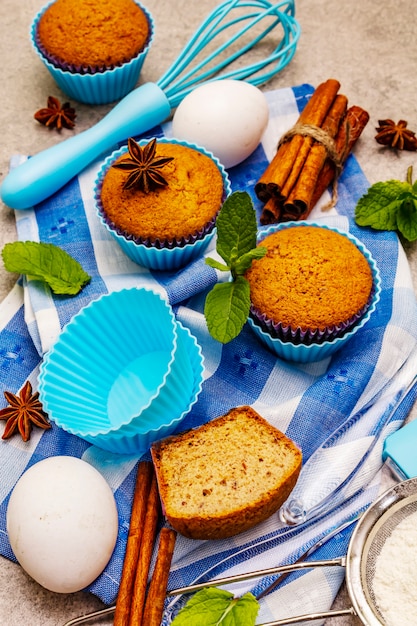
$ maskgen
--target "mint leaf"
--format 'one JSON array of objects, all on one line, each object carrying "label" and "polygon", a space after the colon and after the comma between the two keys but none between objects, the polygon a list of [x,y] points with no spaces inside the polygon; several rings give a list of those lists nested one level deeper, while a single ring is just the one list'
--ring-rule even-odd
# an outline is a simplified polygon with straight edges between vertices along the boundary
[{"label": "mint leaf", "polygon": [[223,264],[216,260],[209,257],[207,258],[206,259],[206,264],[207,264],[215,269],[217,269],[221,271],[229,271],[230,269],[228,265]]},{"label": "mint leaf", "polygon": [[257,231],[256,216],[250,195],[246,192],[234,192],[226,199],[216,220],[217,236],[217,242],[216,249],[220,256],[230,265],[230,256],[233,249],[236,249],[236,256],[239,257],[256,247],[256,237]]},{"label": "mint leaf", "polygon": [[380,230],[397,230],[409,241],[417,240],[417,182],[412,183],[412,165],[407,170],[406,182],[391,180],[384,182],[379,182],[371,186],[366,194],[360,198],[355,209],[355,218],[358,225],[371,227]]},{"label": "mint leaf", "polygon": [[47,283],[53,292],[60,295],[76,295],[91,279],[78,262],[62,249],[53,244],[26,241],[6,244],[1,252],[4,264],[7,271],[24,274],[31,278],[37,279]]},{"label": "mint leaf", "polygon": [[179,612],[172,622],[172,626],[212,626],[254,626],[259,609],[259,605],[253,594],[247,593],[239,598],[235,598],[230,592],[216,588],[205,588],[195,594]]},{"label": "mint leaf", "polygon": [[365,195],[360,198],[356,206],[355,213],[355,219],[358,225],[363,226],[370,226],[375,229],[382,230],[397,230],[397,212],[401,203],[398,199],[401,194],[411,190],[411,186],[406,182],[392,180],[385,182],[379,182],[371,186]]},{"label": "mint leaf", "polygon": [[409,241],[415,241],[417,238],[417,194],[414,195],[410,193],[402,200],[397,216],[397,224],[399,232]]},{"label": "mint leaf", "polygon": [[255,597],[249,592],[238,598],[236,603],[232,608],[229,615],[232,621],[225,621],[225,626],[230,623],[230,626],[253,626],[256,621],[257,615],[259,611],[259,605]]},{"label": "mint leaf", "polygon": [[217,232],[216,251],[225,260],[226,266],[215,259],[207,258],[206,263],[217,270],[224,271],[230,271],[232,282],[216,285],[207,296],[204,311],[209,332],[217,340],[223,343],[227,343],[233,339],[240,333],[249,313],[250,305],[250,289],[248,281],[244,278],[244,274],[251,266],[253,259],[262,258],[266,253],[266,248],[260,246],[256,248],[257,240],[257,228],[256,215],[250,195],[246,192],[234,192],[225,201],[216,220]]},{"label": "mint leaf", "polygon": [[235,266],[235,271],[236,275],[243,275],[251,266],[253,259],[260,259],[266,254],[267,250],[265,247],[260,246],[253,249],[243,255],[236,261]]},{"label": "mint leaf", "polygon": [[247,319],[250,305],[250,287],[248,282],[243,276],[238,276],[235,281],[226,283],[216,284],[206,297],[204,312],[206,319],[209,331],[213,338],[222,343],[227,343],[237,336],[241,331]]}]

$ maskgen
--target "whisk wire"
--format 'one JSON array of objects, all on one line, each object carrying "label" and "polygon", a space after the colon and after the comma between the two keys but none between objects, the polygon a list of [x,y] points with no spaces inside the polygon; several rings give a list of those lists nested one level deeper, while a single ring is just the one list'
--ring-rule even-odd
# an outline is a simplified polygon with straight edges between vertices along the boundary
[{"label": "whisk wire", "polygon": [[[209,63],[233,44],[242,34],[248,30],[247,25],[226,42],[222,44],[211,53],[193,68],[183,75],[180,83],[182,88],[194,85],[196,78],[196,73],[206,67]],[[198,75],[199,80],[205,80],[221,70],[257,44],[261,40],[279,23],[279,18],[260,34],[238,51],[230,55],[210,68],[205,72]],[[225,25],[214,34],[216,35],[227,28],[232,24],[236,23],[246,18],[238,18]],[[257,16],[248,27],[254,26],[261,19]],[[170,87],[175,89],[175,84]],[[171,92],[168,88],[168,94]]]},{"label": "whisk wire", "polygon": [[[181,71],[188,63],[192,59],[191,54],[195,55],[201,52],[208,42],[216,37],[223,31],[227,29],[241,21],[253,20],[223,44],[219,47],[196,67],[190,70],[184,78],[188,78],[200,67],[206,65],[218,54],[222,52],[240,38],[244,34],[262,20],[278,11],[281,5],[262,4],[269,7],[262,13],[253,13],[240,16],[222,25],[215,31],[216,26],[220,23],[226,12],[222,11],[220,18],[214,23],[210,29],[206,29],[210,23],[208,18],[200,30],[184,49],[180,56],[180,62],[176,61],[172,67],[173,71],[167,70],[171,79]],[[281,22],[281,18],[279,14],[277,20],[249,43],[222,63],[221,67],[229,63],[243,54],[255,45],[269,33],[275,26]],[[254,3],[243,3],[238,0],[234,0],[233,7],[239,6],[239,8],[250,6],[254,6]],[[218,66],[212,68],[211,73],[216,73]],[[202,37],[204,41],[198,42],[199,37]],[[230,6],[228,6],[227,14],[230,10]]]},{"label": "whisk wire", "polygon": [[[235,19],[222,25],[221,23],[225,16],[230,10],[230,6],[221,5],[226,9],[221,11],[218,18],[211,24],[210,19],[217,14],[217,10],[214,11],[201,26],[199,30],[194,34],[180,54],[178,58],[159,81],[159,87],[168,86],[171,81],[185,70],[193,58],[200,54],[209,41],[213,41],[220,33],[239,21],[246,20],[251,16],[245,15]],[[192,76],[194,72],[204,65],[211,61],[213,57],[231,44],[237,38],[234,37],[218,48],[197,66],[188,71],[184,78]],[[238,4],[240,0],[234,0],[232,9]],[[216,30],[216,28],[220,23],[220,27]],[[215,73],[215,67],[211,70]]]},{"label": "whisk wire", "polygon": [[[171,107],[176,107],[181,101],[195,86],[208,81],[238,58],[256,46],[279,25],[283,26],[283,34],[278,44],[269,56],[242,68],[234,69],[222,74],[221,78],[246,79],[254,85],[260,85],[268,80],[289,63],[294,54],[300,32],[299,26],[294,17],[294,0],[285,0],[274,5],[267,0],[227,0],[213,11],[200,26],[185,46],[177,59],[158,81],[158,86],[163,89]],[[213,64],[216,58],[222,55],[251,29],[259,25],[263,20],[275,17],[265,28],[239,49]],[[203,59],[190,68],[190,63],[202,52],[209,42],[213,42],[219,35],[244,21],[244,26],[219,45]],[[226,16],[234,9],[240,9],[250,7],[258,10],[236,16],[225,22]],[[258,76],[253,76],[268,66],[271,66],[270,70]]]},{"label": "whisk wire", "polygon": [[[237,5],[238,5],[240,0],[227,0],[222,4],[217,6],[207,17],[205,21],[200,24],[186,44],[177,58],[158,81],[158,85],[163,89],[167,88],[170,83],[186,68],[193,54],[199,54],[209,39],[214,37],[213,32],[217,25],[224,19],[225,15]],[[203,41],[199,44],[199,40],[204,37]]]}]

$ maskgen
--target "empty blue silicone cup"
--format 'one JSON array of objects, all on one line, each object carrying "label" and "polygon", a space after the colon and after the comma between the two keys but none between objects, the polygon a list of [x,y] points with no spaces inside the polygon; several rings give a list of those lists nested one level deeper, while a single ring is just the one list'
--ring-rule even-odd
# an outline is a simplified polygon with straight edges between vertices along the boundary
[{"label": "empty blue silicone cup", "polygon": [[142,51],[126,63],[99,71],[76,71],[72,68],[66,68],[58,60],[54,61],[43,48],[37,36],[38,23],[43,13],[52,3],[50,2],[40,10],[32,22],[30,34],[33,48],[61,90],[71,98],[80,102],[92,105],[106,104],[120,99],[130,92],[137,84],[143,64],[149,51],[154,35],[154,21],[148,10],[138,2],[135,2],[144,12],[148,21],[150,34],[147,42]]},{"label": "empty blue silicone cup", "polygon": [[[190,237],[188,242],[172,243],[160,246],[152,243],[144,242],[139,242],[132,236],[125,234],[107,219],[100,200],[100,195],[103,177],[116,159],[127,152],[128,148],[124,146],[107,157],[100,168],[95,184],[94,195],[97,214],[102,224],[129,258],[138,264],[153,270],[170,271],[184,266],[203,254],[211,242],[215,234],[215,218],[201,232]],[[161,137],[157,142],[164,143],[178,143],[203,153],[214,161],[221,172],[224,187],[223,200],[231,193],[231,184],[227,172],[217,158],[203,148],[194,144],[176,139]],[[139,145],[144,146],[150,139],[139,141]]]},{"label": "empty blue silicone cup", "polygon": [[193,351],[201,356],[201,352],[178,323],[168,302],[159,295],[147,289],[132,288],[104,295],[84,308],[65,326],[56,343],[45,357],[40,369],[39,380],[40,399],[50,419],[65,430],[110,451],[129,454],[139,454],[146,450],[150,440],[162,428],[163,432],[176,425],[196,397],[196,380],[202,381],[202,365],[192,359]]},{"label": "empty blue silicone cup", "polygon": [[[178,385],[184,384],[183,390],[188,392],[188,398],[185,392],[182,397],[183,408],[181,412],[179,397],[176,402],[176,409],[173,413],[172,399],[166,394],[160,394],[151,406],[149,411],[146,411],[140,416],[111,434],[103,434],[95,436],[87,436],[83,437],[91,443],[109,451],[124,454],[137,456],[146,452],[155,441],[173,434],[197,401],[202,389],[204,367],[201,349],[196,340],[189,330],[177,322],[178,340],[177,351],[181,351],[183,355],[181,376],[177,380]],[[159,420],[155,421],[155,415],[161,416]]]}]

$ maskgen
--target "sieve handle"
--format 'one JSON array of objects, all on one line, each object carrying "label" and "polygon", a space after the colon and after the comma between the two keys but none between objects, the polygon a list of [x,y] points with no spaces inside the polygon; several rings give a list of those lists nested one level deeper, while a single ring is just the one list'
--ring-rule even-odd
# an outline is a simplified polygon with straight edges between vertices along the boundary
[{"label": "sieve handle", "polygon": [[168,99],[162,90],[155,83],[147,83],[132,91],[119,102],[108,114],[92,127],[41,152],[30,158],[21,165],[12,170],[4,180],[1,189],[1,198],[6,205],[14,209],[27,209],[44,200],[58,190],[104,152],[113,148],[117,142],[124,140],[131,136],[136,136],[151,129],[156,125],[161,123],[170,115],[171,109]]},{"label": "sieve handle", "polygon": [[[330,531],[323,537],[311,546],[294,562],[299,563],[306,561],[313,553],[351,525],[357,522],[357,521],[363,513],[359,513],[352,518],[343,523],[338,525]],[[292,572],[292,570],[281,574],[276,580],[271,583],[264,589],[255,596],[258,601],[276,589]],[[344,563],[340,564],[344,566]]]},{"label": "sieve handle", "polygon": [[317,567],[329,567],[336,566],[345,567],[346,563],[346,557],[338,557],[338,558],[323,560],[298,562],[294,563],[256,571],[212,580],[210,581],[191,585],[171,590],[167,592],[167,596],[175,596],[193,592],[209,587],[218,586],[249,580],[253,578],[263,577],[274,574],[282,574],[305,569],[311,569]]},{"label": "sieve handle", "polygon": [[382,458],[389,466],[394,475],[401,481],[411,478],[417,477],[417,457],[416,453],[417,439],[417,419],[414,420],[405,425],[387,437],[384,443]]},{"label": "sieve handle", "polygon": [[[330,617],[334,617],[346,615],[354,616],[356,615],[352,607],[348,609],[333,610],[320,613],[312,613],[276,621],[261,624],[258,626],[281,626],[299,623],[305,621],[313,621],[319,619],[324,619]],[[78,617],[67,622],[62,626],[78,626],[98,617],[110,616],[114,611],[115,607],[114,606]]]},{"label": "sieve handle", "polygon": [[344,616],[355,616],[356,614],[353,607],[347,609],[333,610],[325,612],[317,613],[311,613],[303,615],[296,616],[291,618],[286,618],[265,623],[264,623],[259,626],[282,626],[304,622],[313,621],[320,619],[324,619],[332,617]]},{"label": "sieve handle", "polygon": [[[298,562],[294,563],[232,576],[220,578],[171,590],[167,592],[166,596],[177,596],[194,592],[206,588],[216,586],[221,586],[274,574],[282,574],[299,570],[310,569],[317,567],[329,567],[336,566],[345,567],[346,563],[346,557],[342,556],[334,559],[321,560],[306,562]],[[110,615],[115,609],[115,605],[66,622],[63,626],[75,626],[101,616]],[[306,619],[310,619],[306,616],[295,618],[291,618],[291,622],[287,620],[275,622],[271,622],[259,626],[270,626],[282,624],[297,623]],[[318,614],[318,618],[322,616],[353,614],[353,609],[338,612],[332,611],[328,613]]]}]

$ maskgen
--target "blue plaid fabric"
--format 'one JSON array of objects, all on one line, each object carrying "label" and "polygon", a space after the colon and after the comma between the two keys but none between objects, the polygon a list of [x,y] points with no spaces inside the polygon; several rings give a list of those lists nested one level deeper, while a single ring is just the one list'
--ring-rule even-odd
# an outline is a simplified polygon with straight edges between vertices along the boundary
[{"label": "blue plaid fabric", "polygon": [[[231,574],[257,570],[293,561],[320,537],[367,507],[381,491],[381,447],[386,436],[401,426],[417,393],[414,387],[399,408],[398,401],[414,379],[417,366],[417,306],[407,259],[395,233],[358,228],[353,218],[355,204],[369,185],[355,157],[349,156],[339,183],[337,207],[325,212],[321,208],[330,198],[325,196],[309,217],[354,233],[367,246],[380,268],[382,287],[381,300],[372,318],[340,352],[321,362],[301,366],[281,360],[260,344],[247,325],[238,338],[224,346],[214,341],[207,332],[203,311],[205,295],[217,280],[227,280],[199,259],[176,273],[154,273],[135,264],[125,256],[100,223],[95,213],[92,191],[99,162],[93,164],[53,196],[32,209],[15,212],[19,239],[55,243],[77,258],[93,279],[77,297],[57,297],[37,281],[20,280],[0,307],[0,389],[17,392],[28,378],[36,389],[38,369],[42,356],[56,340],[61,328],[88,302],[107,292],[133,286],[146,286],[166,295],[180,321],[192,331],[203,349],[206,371],[202,394],[180,428],[196,427],[238,405],[247,403],[277,427],[288,434],[303,450],[304,466],[293,496],[308,511],[304,524],[290,527],[275,515],[254,529],[230,539],[216,542],[191,541],[178,536],[169,583],[170,588]],[[1,442],[0,463],[0,553],[14,561],[6,531],[6,511],[10,492],[23,471],[46,456],[65,454],[84,458],[104,474],[115,494],[121,523],[115,552],[104,572],[88,589],[108,604],[116,598],[123,562],[137,461],[110,454],[54,427],[49,431],[34,430],[29,442],[25,444],[17,437]],[[275,152],[278,138],[293,125],[314,88],[307,85],[267,92],[271,119],[260,146],[247,161],[229,170],[233,190],[248,190],[258,213],[262,209],[253,192],[254,184]],[[326,569],[291,575],[282,587],[262,600],[258,623],[330,607],[343,579],[343,569]],[[345,553],[351,527],[333,537],[316,555],[323,558]],[[258,593],[274,578],[267,577],[235,586],[236,594],[250,589]],[[167,618],[182,605],[183,597],[167,600]],[[151,130],[146,136],[171,135],[171,124]],[[11,165],[16,165],[25,157],[16,157]],[[7,405],[1,393],[0,407]],[[216,254],[212,247],[205,255]]]}]

